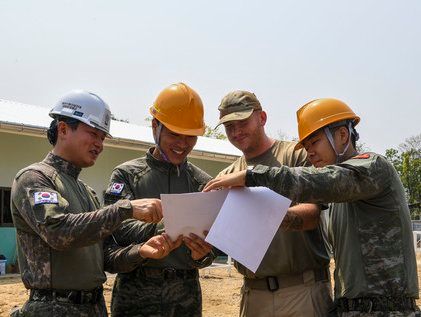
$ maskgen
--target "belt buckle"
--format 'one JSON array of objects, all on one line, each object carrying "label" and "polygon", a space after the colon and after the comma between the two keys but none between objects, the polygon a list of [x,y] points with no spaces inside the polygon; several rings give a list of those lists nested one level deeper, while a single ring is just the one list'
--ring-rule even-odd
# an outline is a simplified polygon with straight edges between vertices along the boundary
[{"label": "belt buckle", "polygon": [[368,298],[366,302],[365,300],[364,307],[364,312],[369,313],[371,313],[373,308],[373,300],[369,299]]},{"label": "belt buckle", "polygon": [[162,274],[163,278],[168,280],[173,279],[176,277],[176,269],[171,267],[167,267],[169,268],[165,268],[162,270]]},{"label": "belt buckle", "polygon": [[278,278],[275,276],[267,276],[266,278],[266,282],[268,290],[272,292],[274,292],[278,290],[279,289],[279,285]]},{"label": "belt buckle", "polygon": [[92,303],[93,295],[93,293],[88,291],[81,291],[80,294],[80,304],[88,304]]},{"label": "belt buckle", "polygon": [[83,298],[83,293],[80,291],[71,290],[68,294],[67,296],[67,300],[72,303],[78,304],[82,304],[84,297]]}]

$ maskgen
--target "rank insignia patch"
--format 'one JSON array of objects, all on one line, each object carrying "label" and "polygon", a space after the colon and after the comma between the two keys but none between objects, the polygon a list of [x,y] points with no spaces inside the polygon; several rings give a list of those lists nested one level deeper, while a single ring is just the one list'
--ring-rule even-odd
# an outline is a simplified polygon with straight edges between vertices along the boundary
[{"label": "rank insignia patch", "polygon": [[124,187],[124,184],[122,183],[113,183],[111,187],[110,192],[112,194],[120,194],[122,191]]},{"label": "rank insignia patch", "polygon": [[34,203],[35,205],[42,204],[58,204],[58,198],[57,193],[53,192],[35,192],[34,195]]},{"label": "rank insignia patch", "polygon": [[352,158],[357,159],[366,159],[370,158],[370,154],[366,153],[362,154],[360,154]]}]

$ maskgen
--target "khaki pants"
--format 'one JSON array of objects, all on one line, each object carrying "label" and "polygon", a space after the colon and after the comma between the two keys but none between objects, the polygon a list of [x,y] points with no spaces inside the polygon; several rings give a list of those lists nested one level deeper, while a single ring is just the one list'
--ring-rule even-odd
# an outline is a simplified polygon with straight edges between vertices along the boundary
[{"label": "khaki pants", "polygon": [[299,285],[280,289],[274,292],[263,290],[252,289],[243,285],[240,312],[240,317],[326,317],[329,308],[332,303],[330,282],[326,281],[315,282],[312,280]]}]

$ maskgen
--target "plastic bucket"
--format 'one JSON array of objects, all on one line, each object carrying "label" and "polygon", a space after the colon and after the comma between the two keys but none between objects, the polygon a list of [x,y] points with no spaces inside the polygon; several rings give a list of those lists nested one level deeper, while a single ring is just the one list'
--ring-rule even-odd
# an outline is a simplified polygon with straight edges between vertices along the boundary
[{"label": "plastic bucket", "polygon": [[7,260],[0,260],[0,275],[5,275],[6,273],[6,264]]}]

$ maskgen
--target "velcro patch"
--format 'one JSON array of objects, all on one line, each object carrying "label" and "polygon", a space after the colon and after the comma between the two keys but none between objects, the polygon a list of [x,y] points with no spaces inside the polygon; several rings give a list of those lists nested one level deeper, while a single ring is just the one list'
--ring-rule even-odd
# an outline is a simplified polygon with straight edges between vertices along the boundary
[{"label": "velcro patch", "polygon": [[34,203],[35,205],[42,204],[58,204],[58,198],[57,193],[53,192],[35,192],[34,195]]},{"label": "velcro patch", "polygon": [[360,154],[352,158],[357,159],[366,159],[370,158],[370,154],[366,153],[362,154]]},{"label": "velcro patch", "polygon": [[125,184],[123,183],[113,183],[110,190],[110,193],[115,194],[119,194],[121,193],[123,189]]}]

